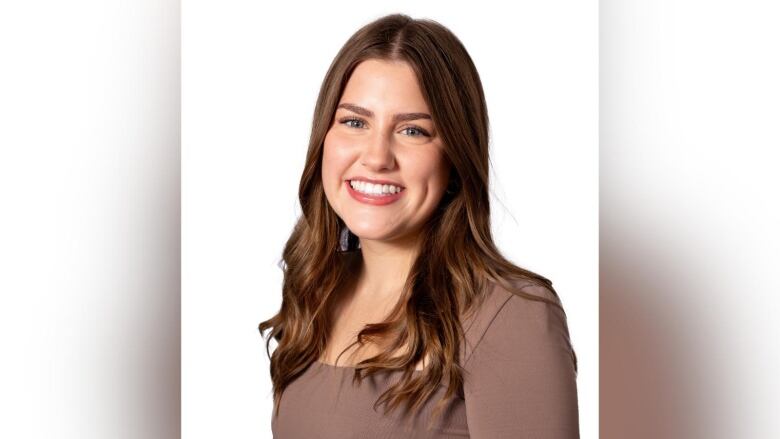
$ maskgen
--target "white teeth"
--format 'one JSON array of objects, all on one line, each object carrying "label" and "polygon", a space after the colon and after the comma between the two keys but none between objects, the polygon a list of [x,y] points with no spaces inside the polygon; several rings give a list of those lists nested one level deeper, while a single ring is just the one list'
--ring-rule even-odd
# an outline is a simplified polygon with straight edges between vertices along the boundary
[{"label": "white teeth", "polygon": [[378,184],[374,184],[361,181],[350,181],[351,187],[357,191],[368,194],[375,195],[383,195],[394,194],[399,192],[402,190],[398,187],[393,185],[385,184],[384,185]]}]

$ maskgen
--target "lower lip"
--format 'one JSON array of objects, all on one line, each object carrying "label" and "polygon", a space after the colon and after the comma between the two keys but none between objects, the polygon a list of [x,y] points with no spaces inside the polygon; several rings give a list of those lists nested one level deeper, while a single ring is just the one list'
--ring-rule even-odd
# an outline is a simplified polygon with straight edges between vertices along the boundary
[{"label": "lower lip", "polygon": [[362,203],[373,205],[386,205],[396,201],[405,193],[405,189],[394,194],[382,195],[372,195],[359,192],[352,188],[349,181],[345,179],[345,184],[348,192],[353,198]]}]

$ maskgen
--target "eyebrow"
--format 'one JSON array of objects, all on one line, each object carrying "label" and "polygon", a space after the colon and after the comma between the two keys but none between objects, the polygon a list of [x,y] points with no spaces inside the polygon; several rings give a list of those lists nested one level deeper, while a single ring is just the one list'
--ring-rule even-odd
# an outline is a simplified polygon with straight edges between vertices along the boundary
[{"label": "eyebrow", "polygon": [[[394,115],[393,122],[398,122],[415,120],[420,119],[433,119],[428,113],[413,112],[411,113],[399,113]],[[375,115],[372,111],[357,105],[349,103],[342,103],[336,108],[343,108],[369,118],[373,117]]]}]

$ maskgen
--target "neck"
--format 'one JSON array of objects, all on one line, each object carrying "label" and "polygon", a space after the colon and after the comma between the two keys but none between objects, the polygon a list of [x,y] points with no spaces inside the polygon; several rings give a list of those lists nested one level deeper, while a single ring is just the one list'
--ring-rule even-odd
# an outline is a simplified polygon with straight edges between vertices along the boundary
[{"label": "neck", "polygon": [[362,258],[360,265],[356,291],[360,298],[371,301],[384,301],[397,299],[400,295],[419,250],[419,243],[418,236],[402,240],[386,241],[361,239],[360,243]]}]

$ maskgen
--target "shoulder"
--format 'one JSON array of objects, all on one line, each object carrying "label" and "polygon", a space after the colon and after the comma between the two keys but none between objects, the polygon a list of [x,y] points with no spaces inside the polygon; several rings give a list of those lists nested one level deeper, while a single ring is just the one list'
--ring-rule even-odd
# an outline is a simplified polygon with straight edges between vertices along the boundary
[{"label": "shoulder", "polygon": [[470,348],[463,366],[465,375],[463,389],[470,434],[474,437],[515,437],[578,438],[578,403],[576,377],[576,359],[570,346],[565,316],[556,292],[546,283],[529,282],[520,284],[514,283],[508,288],[501,285],[493,285],[483,308],[478,311],[470,336]]},{"label": "shoulder", "polygon": [[542,343],[555,343],[567,351],[572,351],[565,311],[558,295],[554,289],[540,280],[506,280],[504,284],[494,281],[490,282],[483,302],[470,318],[464,319],[465,340],[461,355],[461,365],[467,365],[478,346],[482,344],[488,345],[483,350],[505,343],[516,346],[522,342],[529,350]]}]

